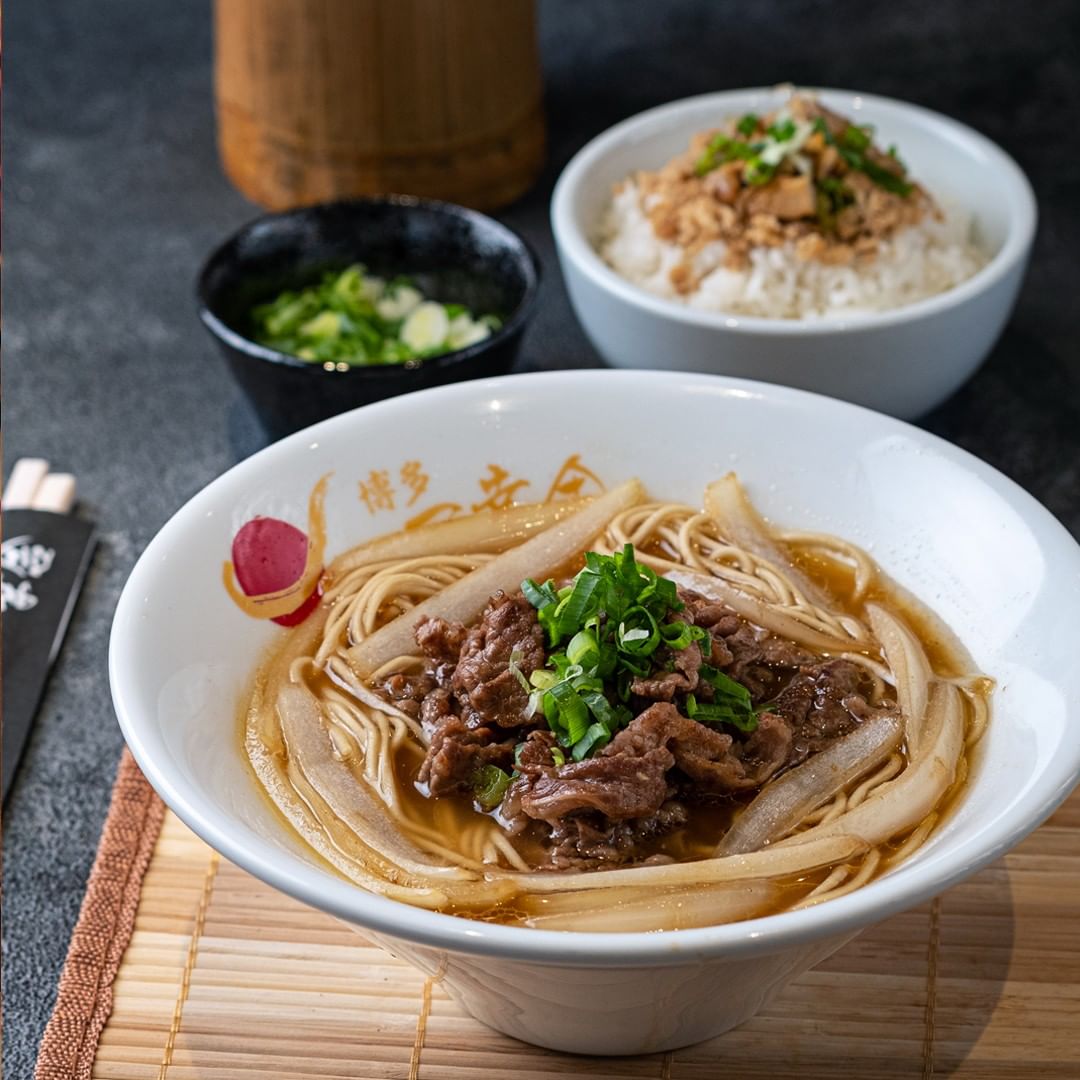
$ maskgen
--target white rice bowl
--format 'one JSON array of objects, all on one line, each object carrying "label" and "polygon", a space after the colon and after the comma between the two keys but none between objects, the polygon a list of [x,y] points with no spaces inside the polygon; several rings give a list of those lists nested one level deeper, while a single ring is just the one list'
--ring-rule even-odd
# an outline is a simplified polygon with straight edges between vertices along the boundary
[{"label": "white rice bowl", "polygon": [[792,242],[777,247],[757,246],[749,250],[750,266],[737,271],[723,266],[727,246],[720,240],[706,246],[695,256],[694,269],[701,278],[693,292],[679,293],[671,282],[671,272],[686,257],[682,246],[658,238],[644,210],[636,183],[630,178],[619,186],[603,219],[596,250],[617,274],[652,294],[701,310],[783,319],[827,319],[894,309],[945,292],[974,275],[989,259],[971,240],[971,216],[956,207],[945,208],[940,219],[928,213],[920,223],[900,230],[880,244],[875,257],[839,267],[797,257]]}]

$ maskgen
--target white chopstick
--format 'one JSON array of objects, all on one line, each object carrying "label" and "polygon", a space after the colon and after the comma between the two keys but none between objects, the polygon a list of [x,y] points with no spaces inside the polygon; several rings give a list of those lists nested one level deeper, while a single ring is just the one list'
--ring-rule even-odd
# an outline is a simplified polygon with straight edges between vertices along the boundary
[{"label": "white chopstick", "polygon": [[31,505],[31,509],[48,511],[60,514],[69,514],[75,502],[76,490],[75,477],[69,473],[49,473],[41,480]]},{"label": "white chopstick", "polygon": [[0,506],[4,509],[24,509],[32,507],[35,495],[49,468],[48,461],[38,458],[23,458],[16,461],[3,492]]},{"label": "white chopstick", "polygon": [[76,496],[76,478],[70,473],[49,473],[49,464],[45,459],[33,458],[22,458],[15,463],[0,501],[0,507],[6,510],[27,509],[41,510],[61,514],[68,514],[74,505]]}]

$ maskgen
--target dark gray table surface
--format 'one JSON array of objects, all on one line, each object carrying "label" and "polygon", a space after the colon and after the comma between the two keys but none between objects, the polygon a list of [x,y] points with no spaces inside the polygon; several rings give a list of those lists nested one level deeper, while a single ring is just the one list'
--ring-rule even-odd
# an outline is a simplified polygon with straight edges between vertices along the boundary
[{"label": "dark gray table surface", "polygon": [[[53,0],[8,5],[5,86],[5,448],[8,465],[21,455],[41,455],[78,474],[83,509],[100,529],[100,546],[4,817],[4,1066],[8,1078],[29,1076],[97,842],[122,741],[110,705],[106,667],[107,639],[116,598],[135,559],[156,530],[191,494],[264,443],[260,430],[195,318],[191,282],[207,250],[256,211],[222,177],[215,150],[211,84],[211,22],[208,2],[146,4],[144,0]],[[983,370],[923,425],[966,448],[1014,478],[1080,536],[1080,158],[1075,151],[1080,99],[1078,9],[1068,0],[1030,4],[945,0],[930,4],[793,0],[644,3],[540,0],[550,133],[548,168],[532,193],[501,215],[535,244],[545,268],[541,302],[525,343],[522,369],[598,364],[568,306],[546,221],[550,187],[563,164],[587,138],[640,109],[688,94],[785,80],[863,89],[913,100],[968,122],[1011,151],[1031,178],[1040,203],[1041,225],[1031,268],[1015,316]]]}]

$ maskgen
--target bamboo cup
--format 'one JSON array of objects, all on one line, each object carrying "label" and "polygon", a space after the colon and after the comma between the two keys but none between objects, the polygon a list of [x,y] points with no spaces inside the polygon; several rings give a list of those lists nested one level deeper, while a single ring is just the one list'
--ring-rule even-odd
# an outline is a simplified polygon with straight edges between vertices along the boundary
[{"label": "bamboo cup", "polygon": [[216,51],[215,84],[220,155],[227,175],[246,196],[272,210],[338,197],[396,192],[440,198],[488,210],[505,204],[527,191],[542,167],[544,150],[542,91],[533,0],[215,0]]}]

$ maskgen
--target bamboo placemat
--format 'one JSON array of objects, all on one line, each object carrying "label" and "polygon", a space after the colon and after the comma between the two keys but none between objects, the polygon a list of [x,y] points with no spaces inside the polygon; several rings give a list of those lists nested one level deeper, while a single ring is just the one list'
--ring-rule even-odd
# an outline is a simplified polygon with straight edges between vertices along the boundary
[{"label": "bamboo placemat", "polygon": [[112,1011],[86,1075],[109,1080],[244,1080],[259,1076],[320,1080],[334,1078],[424,1080],[602,1078],[823,1080],[950,1076],[1009,1080],[1080,1077],[1080,790],[1049,821],[1013,853],[939,899],[871,929],[787,989],[775,1003],[742,1027],[710,1043],[654,1057],[607,1059],[573,1057],[540,1050],[492,1032],[467,1016],[442,988],[336,921],[285,897],[224,861],[167,812],[142,884],[134,925],[112,988]]}]

